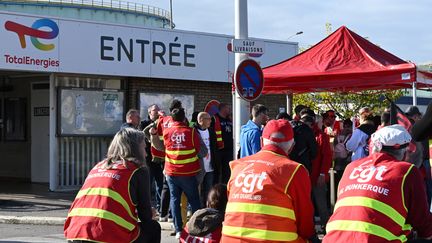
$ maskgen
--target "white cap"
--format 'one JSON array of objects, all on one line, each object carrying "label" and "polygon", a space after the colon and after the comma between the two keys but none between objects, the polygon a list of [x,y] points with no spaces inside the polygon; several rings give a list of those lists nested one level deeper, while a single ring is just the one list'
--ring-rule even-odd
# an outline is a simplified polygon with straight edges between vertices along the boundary
[{"label": "white cap", "polygon": [[387,126],[382,128],[374,133],[371,137],[371,142],[376,145],[379,144],[383,146],[393,147],[397,148],[402,145],[408,144],[411,140],[411,136],[408,132],[403,126],[399,125],[390,125],[392,126]]}]

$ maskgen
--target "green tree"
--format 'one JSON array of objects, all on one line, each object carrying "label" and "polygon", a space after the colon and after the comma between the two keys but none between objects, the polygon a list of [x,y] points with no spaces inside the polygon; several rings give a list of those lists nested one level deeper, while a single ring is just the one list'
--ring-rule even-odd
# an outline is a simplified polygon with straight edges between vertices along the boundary
[{"label": "green tree", "polygon": [[357,114],[358,110],[363,107],[370,107],[374,113],[379,114],[386,108],[390,106],[389,101],[384,97],[387,96],[392,100],[396,100],[404,94],[403,90],[384,91],[380,90],[367,90],[356,93],[332,93],[328,92],[318,93],[309,93],[294,95],[293,100],[294,106],[301,104],[305,105],[317,112],[320,113],[330,109],[335,110],[339,117],[343,119],[347,119]]}]

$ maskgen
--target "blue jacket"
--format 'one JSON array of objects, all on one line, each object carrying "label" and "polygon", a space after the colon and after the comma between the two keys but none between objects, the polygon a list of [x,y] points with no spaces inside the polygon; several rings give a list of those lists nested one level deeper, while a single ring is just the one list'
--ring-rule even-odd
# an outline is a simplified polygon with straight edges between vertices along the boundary
[{"label": "blue jacket", "polygon": [[240,158],[255,154],[256,153],[261,150],[261,140],[262,132],[261,127],[260,127],[251,120],[249,120],[246,124],[241,127],[240,136]]}]

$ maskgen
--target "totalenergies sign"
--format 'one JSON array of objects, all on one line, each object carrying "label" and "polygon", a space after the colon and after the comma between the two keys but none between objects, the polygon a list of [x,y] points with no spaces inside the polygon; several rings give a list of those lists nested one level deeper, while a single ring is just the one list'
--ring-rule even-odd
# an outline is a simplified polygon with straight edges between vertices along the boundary
[{"label": "totalenergies sign", "polygon": [[[34,22],[31,27],[26,26],[12,21],[5,22],[5,29],[9,31],[17,33],[22,48],[25,49],[27,45],[25,37],[30,35],[30,39],[35,48],[44,51],[49,51],[55,48],[55,44],[45,44],[40,42],[39,39],[53,39],[57,37],[59,33],[59,28],[57,24],[53,21],[49,19],[45,18],[43,19],[39,19]],[[51,31],[39,30],[44,27],[47,27],[51,29]]]}]

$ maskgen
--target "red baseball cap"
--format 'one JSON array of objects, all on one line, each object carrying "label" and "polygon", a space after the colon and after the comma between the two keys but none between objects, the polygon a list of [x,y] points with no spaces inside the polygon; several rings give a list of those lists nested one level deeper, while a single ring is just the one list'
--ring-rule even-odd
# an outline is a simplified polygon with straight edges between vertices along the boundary
[{"label": "red baseball cap", "polygon": [[[264,128],[262,135],[263,138],[276,142],[285,142],[289,141],[294,138],[292,137],[294,136],[292,127],[289,121],[283,119],[280,119],[276,120],[270,120],[266,125]],[[277,138],[275,137],[270,137],[273,133],[277,133],[277,132],[283,135],[283,139],[282,137]]]}]

